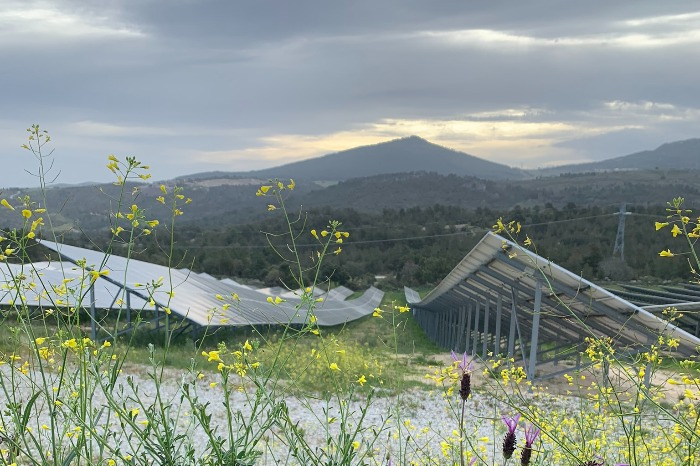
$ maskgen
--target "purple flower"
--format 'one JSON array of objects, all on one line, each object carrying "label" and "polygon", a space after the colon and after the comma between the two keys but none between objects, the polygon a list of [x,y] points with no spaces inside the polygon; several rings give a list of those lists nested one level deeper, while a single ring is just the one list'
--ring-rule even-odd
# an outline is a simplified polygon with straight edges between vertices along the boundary
[{"label": "purple flower", "polygon": [[502,419],[508,428],[508,431],[505,436],[503,442],[503,447],[502,451],[505,459],[510,459],[515,451],[517,440],[515,433],[520,417],[520,412],[511,418],[502,415]]},{"label": "purple flower", "polygon": [[464,372],[472,372],[473,368],[472,360],[467,361],[467,352],[465,351],[462,356],[460,361],[460,359],[452,349],[451,354],[454,362],[459,362],[458,367]]},{"label": "purple flower", "polygon": [[540,429],[536,427],[532,424],[529,425],[531,426],[525,426],[524,428],[526,445],[531,446],[533,446],[532,445],[539,434],[540,433]]},{"label": "purple flower", "polygon": [[456,354],[452,351],[452,357],[455,362],[459,362],[458,366],[462,371],[462,378],[461,378],[459,394],[463,401],[465,401],[469,398],[471,391],[471,372],[473,368],[471,361],[467,362],[467,355],[466,351],[462,356],[461,361],[460,361]]},{"label": "purple flower", "polygon": [[541,430],[532,424],[529,425],[524,427],[525,435],[525,445],[522,450],[521,455],[521,466],[529,466],[532,454],[532,445],[539,434]]},{"label": "purple flower", "polygon": [[475,456],[470,460],[469,465],[469,466],[473,466],[475,463],[477,459],[477,457]]},{"label": "purple flower", "polygon": [[517,413],[514,417],[510,418],[503,416],[502,417],[503,422],[505,423],[508,428],[509,433],[515,433],[516,428],[520,418],[520,413]]}]

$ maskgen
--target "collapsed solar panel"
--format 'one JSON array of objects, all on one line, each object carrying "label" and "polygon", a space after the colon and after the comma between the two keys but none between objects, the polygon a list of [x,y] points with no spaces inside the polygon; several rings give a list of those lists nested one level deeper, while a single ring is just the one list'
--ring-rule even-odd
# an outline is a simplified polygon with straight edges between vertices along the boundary
[{"label": "collapsed solar panel", "polygon": [[512,355],[514,345],[519,345],[531,376],[537,363],[542,361],[545,352],[577,354],[582,348],[582,342],[587,336],[611,338],[614,346],[628,353],[634,353],[656,342],[660,334],[676,338],[679,342],[678,353],[687,356],[697,354],[700,338],[695,335],[620,297],[528,250],[490,231],[480,241],[442,281],[438,286],[421,299],[415,291],[407,289],[405,295],[419,323],[434,341],[445,347],[477,354],[481,352],[485,359],[490,352],[502,353],[504,342]]},{"label": "collapsed solar panel", "polygon": [[[100,276],[95,286],[96,307],[106,309],[111,306],[103,306],[111,297],[126,294],[134,301],[131,308],[138,309],[152,301],[152,308],[162,312],[166,307],[174,314],[200,326],[232,326],[294,324],[302,324],[308,321],[306,309],[299,308],[301,301],[299,296],[285,294],[284,301],[274,306],[267,301],[271,294],[266,294],[228,279],[219,280],[207,274],[198,274],[186,269],[171,269],[160,265],[63,244],[42,240],[41,244],[59,253],[62,259],[74,263],[84,260],[87,268],[97,271],[109,270],[109,274]],[[327,326],[338,325],[371,314],[382,300],[383,292],[371,286],[362,296],[351,300],[343,300],[347,293],[343,290],[334,296],[329,295],[316,305],[315,314],[318,325]],[[148,285],[162,281],[162,286],[154,290]],[[59,283],[64,278],[60,273],[55,276]],[[100,286],[107,289],[103,299]],[[77,273],[84,273],[81,269],[73,266]],[[232,294],[238,295],[238,301],[231,298]],[[324,290],[318,290],[317,296],[323,295]]]}]

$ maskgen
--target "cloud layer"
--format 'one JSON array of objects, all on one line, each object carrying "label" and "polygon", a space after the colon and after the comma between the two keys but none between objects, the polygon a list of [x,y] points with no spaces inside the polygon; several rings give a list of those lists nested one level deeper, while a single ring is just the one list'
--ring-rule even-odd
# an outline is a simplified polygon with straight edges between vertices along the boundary
[{"label": "cloud layer", "polygon": [[133,155],[152,165],[155,179],[209,170],[247,171],[412,134],[481,157],[521,168],[604,159],[654,147],[665,142],[698,136],[700,113],[695,54],[700,44],[700,9],[695,2],[628,1],[571,3],[541,0],[530,2],[423,2],[404,0],[341,2],[314,1],[286,2],[126,0],[107,2],[7,0],[0,5],[0,85],[4,91],[0,104],[0,152],[11,167],[0,186],[37,184],[23,170],[32,166],[19,148],[31,123],[39,123],[54,136],[59,182],[77,182],[110,179],[104,166],[108,154]]}]

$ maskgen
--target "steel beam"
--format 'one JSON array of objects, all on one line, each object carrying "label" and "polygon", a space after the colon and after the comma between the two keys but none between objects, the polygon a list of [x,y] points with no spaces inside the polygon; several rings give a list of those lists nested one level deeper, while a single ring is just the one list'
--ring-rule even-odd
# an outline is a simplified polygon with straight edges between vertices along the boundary
[{"label": "steel beam", "polygon": [[483,334],[482,355],[482,359],[486,360],[488,356],[488,350],[489,328],[490,301],[487,296],[484,305],[484,319]]},{"label": "steel beam", "polygon": [[496,317],[495,340],[495,346],[494,355],[496,359],[499,356],[501,351],[501,343],[500,339],[501,337],[502,303],[502,294],[498,292],[497,296],[496,309]]},{"label": "steel beam", "polygon": [[540,315],[541,311],[542,291],[542,281],[538,278],[536,282],[537,284],[535,291],[535,300],[533,312],[533,322],[529,355],[528,380],[534,380],[537,361]]}]

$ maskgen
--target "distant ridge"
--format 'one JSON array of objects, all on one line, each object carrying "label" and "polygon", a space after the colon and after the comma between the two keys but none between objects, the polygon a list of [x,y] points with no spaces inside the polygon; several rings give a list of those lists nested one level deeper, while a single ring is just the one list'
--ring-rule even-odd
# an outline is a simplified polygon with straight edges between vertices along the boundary
[{"label": "distant ridge", "polygon": [[[417,136],[411,136],[373,145],[368,145],[267,169],[245,172],[230,173],[229,176],[265,179],[272,178],[289,178],[320,181],[344,181],[350,179],[384,174],[429,171],[444,175],[470,176],[490,180],[515,179],[525,179],[530,177],[525,171],[475,157],[471,155],[434,144]],[[207,174],[195,174],[187,178],[201,178]]]},{"label": "distant ridge", "polygon": [[532,174],[549,176],[567,173],[577,173],[620,170],[654,170],[658,169],[669,170],[700,170],[700,139],[695,138],[663,144],[654,150],[648,150],[609,159],[598,162],[560,166],[531,171]]}]

